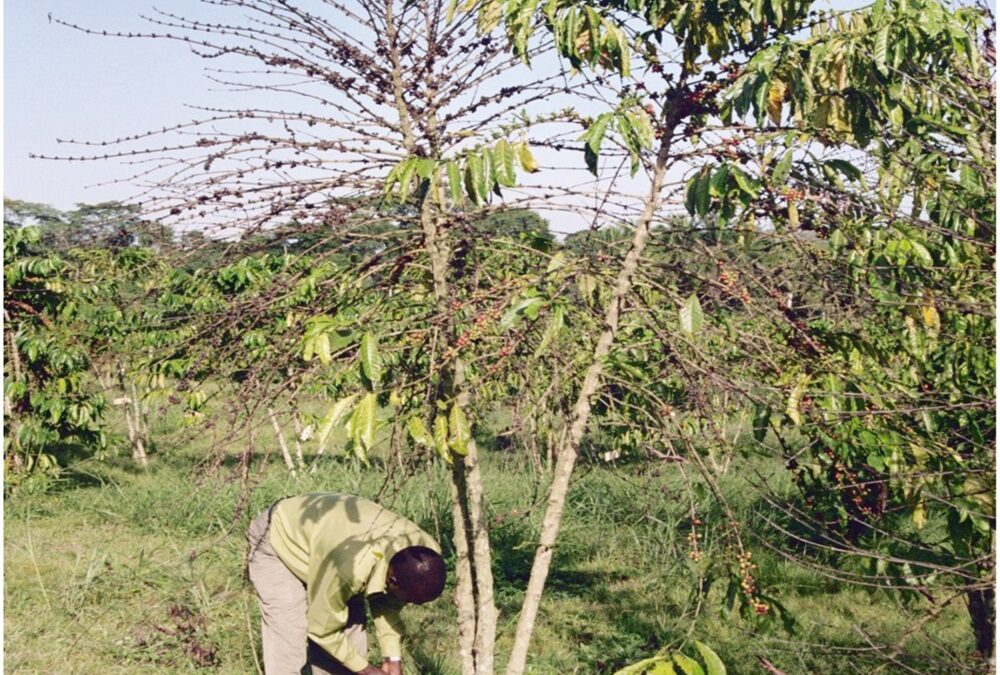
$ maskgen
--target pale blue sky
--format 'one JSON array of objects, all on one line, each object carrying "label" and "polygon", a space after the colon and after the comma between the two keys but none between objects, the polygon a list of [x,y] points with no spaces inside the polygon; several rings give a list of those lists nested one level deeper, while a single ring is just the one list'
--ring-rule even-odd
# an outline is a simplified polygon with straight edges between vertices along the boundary
[{"label": "pale blue sky", "polygon": [[[4,192],[7,197],[50,204],[61,209],[73,208],[74,204],[126,199],[135,195],[136,188],[127,184],[106,185],[110,181],[131,175],[129,168],[116,161],[73,162],[31,159],[28,154],[59,155],[87,154],[86,149],[57,143],[56,139],[110,140],[204,116],[184,107],[183,103],[205,105],[226,101],[201,71],[206,62],[175,42],[142,39],[136,40],[88,35],[49,21],[48,15],[99,30],[130,32],[150,31],[150,26],[139,17],[156,6],[176,14],[209,19],[214,9],[197,0],[128,0],[4,0]],[[563,177],[587,180],[581,162],[578,170]],[[215,15],[232,20],[232,10],[214,8]],[[582,222],[563,225],[571,230],[587,225]],[[555,213],[554,221],[566,221]],[[579,101],[569,96],[567,104]]]},{"label": "pale blue sky", "polygon": [[[47,203],[66,210],[76,203],[128,198],[136,191],[127,185],[98,185],[130,174],[127,168],[114,161],[69,162],[29,159],[28,154],[70,155],[80,150],[57,144],[56,139],[108,140],[200,117],[198,113],[185,108],[183,104],[208,104],[222,100],[202,72],[203,61],[176,42],[125,39],[87,35],[48,21],[49,13],[67,21],[110,31],[142,31],[150,28],[138,15],[151,10],[155,0],[4,0],[4,194],[9,197]],[[210,18],[213,9],[196,0],[159,0],[158,6],[178,14]],[[834,6],[861,5],[865,0],[835,0]]]},{"label": "pale blue sky", "polygon": [[[28,154],[65,154],[73,148],[56,144],[56,138],[103,139],[159,127],[195,117],[180,104],[208,101],[208,84],[201,73],[202,61],[177,44],[146,40],[128,40],[86,35],[48,21],[49,13],[69,21],[105,30],[142,30],[144,25],[138,15],[154,5],[146,0],[4,0],[4,194],[8,197],[48,203],[64,209],[77,203],[127,198],[131,191],[125,186],[85,188],[127,174],[116,162],[58,162],[29,159]],[[204,15],[204,6],[194,0],[160,2],[180,11],[191,10]]]}]

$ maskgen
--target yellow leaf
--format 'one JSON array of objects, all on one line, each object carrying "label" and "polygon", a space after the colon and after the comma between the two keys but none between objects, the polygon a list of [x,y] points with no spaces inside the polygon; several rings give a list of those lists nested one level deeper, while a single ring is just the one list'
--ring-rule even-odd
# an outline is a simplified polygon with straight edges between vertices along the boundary
[{"label": "yellow leaf", "polygon": [[768,114],[772,122],[777,126],[781,123],[782,108],[787,88],[786,84],[780,80],[774,79],[771,84],[768,95]]},{"label": "yellow leaf", "polygon": [[929,335],[936,337],[940,330],[940,317],[938,312],[932,301],[929,301],[921,307],[921,315],[925,327]]},{"label": "yellow leaf", "polygon": [[912,515],[912,519],[916,528],[921,529],[926,525],[926,515],[924,502],[919,502],[914,509]]},{"label": "yellow leaf", "polygon": [[847,67],[846,60],[843,54],[840,54],[835,62],[836,72],[835,70],[836,84],[838,89],[842,91],[847,87]]},{"label": "yellow leaf", "polygon": [[491,0],[484,5],[480,11],[478,19],[478,29],[481,34],[485,34],[490,32],[499,24],[502,14],[502,3],[498,0]]},{"label": "yellow leaf", "polygon": [[817,106],[814,115],[814,122],[821,127],[827,127],[839,132],[847,132],[851,131],[851,127],[846,115],[845,100],[839,96],[831,96],[829,97],[824,97]]},{"label": "yellow leaf", "polygon": [[791,391],[786,406],[786,414],[796,426],[800,425],[802,422],[801,408],[800,407],[802,398],[805,393],[810,379],[810,375],[801,375],[796,384]]},{"label": "yellow leaf", "polygon": [[523,170],[530,173],[538,171],[539,167],[530,150],[528,143],[526,141],[522,141],[517,144],[518,158]]},{"label": "yellow leaf", "polygon": [[799,225],[799,216],[796,204],[790,200],[788,203],[788,221],[790,228],[797,229]]}]

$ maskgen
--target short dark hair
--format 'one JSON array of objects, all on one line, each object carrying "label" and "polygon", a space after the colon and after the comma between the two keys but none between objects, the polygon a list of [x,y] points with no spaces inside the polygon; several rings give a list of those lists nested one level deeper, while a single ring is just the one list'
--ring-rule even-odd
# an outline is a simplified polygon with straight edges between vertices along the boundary
[{"label": "short dark hair", "polygon": [[422,603],[431,601],[439,597],[444,589],[446,577],[446,568],[442,556],[432,549],[422,546],[412,546],[400,550],[390,559],[390,567],[398,585],[402,588],[413,602]]}]

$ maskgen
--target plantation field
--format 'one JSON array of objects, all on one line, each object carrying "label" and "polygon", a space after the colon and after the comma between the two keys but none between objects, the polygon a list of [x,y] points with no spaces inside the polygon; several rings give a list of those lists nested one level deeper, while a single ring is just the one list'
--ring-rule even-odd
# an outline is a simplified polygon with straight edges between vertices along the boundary
[{"label": "plantation field", "polygon": [[[149,470],[136,470],[127,459],[87,460],[45,492],[21,491],[5,505],[5,667],[7,673],[70,672],[76,673],[183,672],[202,669],[225,673],[260,673],[258,619],[253,591],[243,579],[244,530],[250,516],[281,495],[320,490],[339,490],[375,497],[438,535],[451,556],[448,473],[442,463],[408,476],[392,463],[365,470],[353,460],[333,457],[322,460],[315,474],[293,478],[283,469],[276,449],[267,460],[254,454],[245,472],[236,443],[206,462],[215,439],[201,430],[189,438],[174,432],[153,457]],[[849,587],[756,549],[760,589],[781,602],[796,624],[790,632],[777,622],[759,631],[735,615],[722,615],[725,588],[706,577],[690,555],[690,498],[702,522],[700,548],[708,553],[716,544],[713,533],[726,524],[711,500],[689,495],[681,464],[610,465],[599,462],[583,467],[572,485],[564,524],[529,661],[530,673],[606,673],[651,655],[664,646],[697,639],[715,648],[733,673],[763,673],[762,658],[784,673],[870,673],[904,639],[897,661],[880,672],[950,672],[935,644],[948,645],[953,657],[971,654],[974,649],[964,607],[955,603],[929,625],[935,641],[926,640],[919,629],[908,632],[927,607],[920,599],[902,607],[898,596]],[[487,450],[483,455],[500,617],[500,654],[509,645],[531,563],[547,480],[514,454]],[[455,614],[449,590],[437,603],[404,611],[410,637],[405,658],[408,673],[457,673]],[[760,524],[763,507],[747,488],[748,477],[774,469],[758,460],[736,460],[720,481],[741,522]],[[762,526],[755,535],[774,539],[775,532]]]},{"label": "plantation field", "polygon": [[[165,11],[124,3],[116,10],[35,10],[53,45],[20,25],[11,33],[60,62],[95,65],[98,43],[156,46],[155,57],[116,57],[107,63],[167,63],[158,48],[172,46],[202,62],[205,86],[160,87],[150,69],[151,111],[94,126],[52,69],[27,81],[70,104],[59,129],[29,111],[57,144],[32,150],[30,161],[79,166],[99,203],[82,203],[46,170],[44,191],[4,199],[4,371],[5,660],[8,673],[262,672],[257,604],[243,571],[247,523],[280,496],[332,490],[362,495],[412,519],[440,540],[449,572],[444,599],[409,611],[405,673],[667,675],[898,673],[976,675],[991,670],[996,652],[996,19],[987,2],[880,0],[854,7],[812,0],[546,0],[224,0]],[[398,599],[433,598],[441,589],[441,560],[426,556],[419,576],[389,562],[385,588]],[[311,589],[349,562],[357,537],[314,537],[308,527]],[[336,607],[313,601],[310,619],[335,625]],[[67,34],[93,40],[95,47],[61,52]],[[97,71],[117,90],[123,74],[100,66]],[[120,175],[99,177],[91,168],[111,162]],[[375,590],[382,573],[351,585]]]}]

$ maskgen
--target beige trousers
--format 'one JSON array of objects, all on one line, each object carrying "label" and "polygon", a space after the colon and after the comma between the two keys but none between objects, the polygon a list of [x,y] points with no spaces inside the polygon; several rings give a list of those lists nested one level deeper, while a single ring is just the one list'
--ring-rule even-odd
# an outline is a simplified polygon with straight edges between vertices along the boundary
[{"label": "beige trousers", "polygon": [[[308,599],[305,585],[291,573],[274,552],[269,542],[270,509],[263,511],[251,524],[248,533],[249,550],[248,561],[248,574],[258,596],[262,623],[262,638],[264,669],[266,675],[346,675],[352,672],[317,645],[307,640],[307,613]],[[364,657],[367,653],[366,619],[363,599],[359,598],[352,599],[349,605],[349,621],[345,633],[351,646]]]}]

